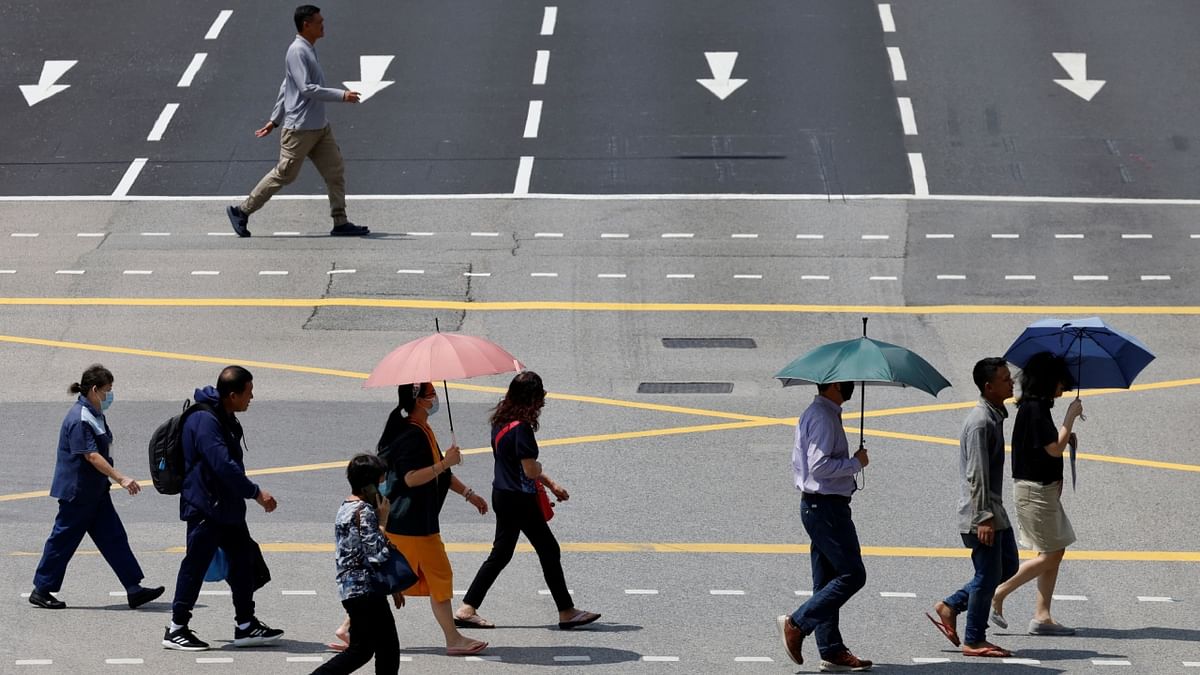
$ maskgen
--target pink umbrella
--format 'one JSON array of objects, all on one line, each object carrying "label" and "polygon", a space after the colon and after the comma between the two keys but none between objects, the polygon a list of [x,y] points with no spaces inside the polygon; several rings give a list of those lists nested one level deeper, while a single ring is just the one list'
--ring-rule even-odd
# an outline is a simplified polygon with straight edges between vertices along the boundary
[{"label": "pink umbrella", "polygon": [[443,334],[439,332],[404,344],[396,348],[377,364],[364,384],[365,388],[401,385],[415,383],[443,381],[448,421],[453,436],[453,422],[446,380],[459,379],[510,372],[520,372],[525,367],[506,350],[483,338],[458,334]]}]

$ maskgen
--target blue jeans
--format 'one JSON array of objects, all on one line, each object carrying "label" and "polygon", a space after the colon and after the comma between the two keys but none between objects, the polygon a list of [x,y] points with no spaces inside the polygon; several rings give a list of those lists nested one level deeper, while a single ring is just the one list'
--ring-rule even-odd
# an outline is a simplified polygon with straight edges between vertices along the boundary
[{"label": "blue jeans", "polygon": [[813,582],[813,596],[791,615],[791,620],[805,634],[814,633],[821,658],[829,658],[847,650],[839,630],[839,610],[851,597],[865,585],[866,576],[858,538],[851,514],[849,498],[806,494],[801,503],[802,522],[810,538],[810,552]]},{"label": "blue jeans", "polygon": [[961,534],[964,545],[971,549],[975,575],[965,586],[944,600],[945,604],[958,613],[967,612],[964,640],[968,644],[976,644],[986,641],[986,631],[992,599],[997,586],[1015,574],[1019,565],[1018,552],[1013,528],[996,531],[993,545],[988,546],[981,543],[973,533]]}]

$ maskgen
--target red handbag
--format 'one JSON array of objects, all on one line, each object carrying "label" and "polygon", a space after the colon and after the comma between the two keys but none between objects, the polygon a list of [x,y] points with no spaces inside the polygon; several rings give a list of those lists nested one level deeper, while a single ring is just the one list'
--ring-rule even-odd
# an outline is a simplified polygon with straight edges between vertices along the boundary
[{"label": "red handbag", "polygon": [[[540,509],[545,521],[549,522],[554,516],[554,503],[551,501],[547,487],[539,478],[536,482],[537,489],[535,492]],[[512,421],[500,430],[493,440],[493,450],[497,449],[500,441],[506,433],[519,425],[520,421]]]}]

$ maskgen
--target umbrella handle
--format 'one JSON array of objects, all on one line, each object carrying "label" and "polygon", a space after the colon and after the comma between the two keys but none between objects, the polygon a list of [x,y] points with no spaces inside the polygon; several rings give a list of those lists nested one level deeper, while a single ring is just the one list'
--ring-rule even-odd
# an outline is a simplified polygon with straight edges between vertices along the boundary
[{"label": "umbrella handle", "polygon": [[[1081,413],[1079,416],[1080,421],[1087,421],[1087,419],[1085,415]],[[1076,400],[1080,400],[1080,394],[1078,389],[1076,389]]]}]

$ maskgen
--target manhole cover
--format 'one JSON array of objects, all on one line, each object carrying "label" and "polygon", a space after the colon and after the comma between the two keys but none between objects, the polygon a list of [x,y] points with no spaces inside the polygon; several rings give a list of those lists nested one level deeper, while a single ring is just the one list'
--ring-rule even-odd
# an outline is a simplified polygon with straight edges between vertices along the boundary
[{"label": "manhole cover", "polygon": [[751,349],[756,348],[756,342],[750,338],[713,338],[691,337],[689,338],[662,338],[663,347],[673,349],[704,349],[708,348]]},{"label": "manhole cover", "polygon": [[638,385],[638,393],[647,394],[727,394],[733,392],[733,383],[729,382],[643,382]]}]

